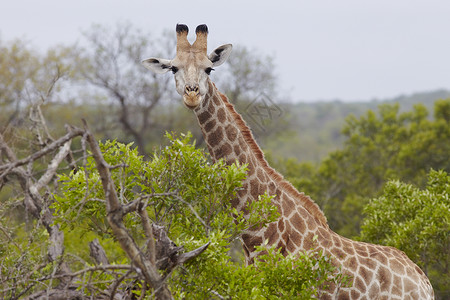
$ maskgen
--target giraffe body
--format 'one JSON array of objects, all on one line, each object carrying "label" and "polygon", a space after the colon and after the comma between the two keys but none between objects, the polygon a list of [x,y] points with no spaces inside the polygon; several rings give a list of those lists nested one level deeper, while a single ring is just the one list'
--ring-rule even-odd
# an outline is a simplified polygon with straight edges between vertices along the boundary
[{"label": "giraffe body", "polygon": [[[243,181],[243,187],[231,204],[240,211],[245,211],[246,206],[253,201],[258,201],[258,197],[266,192],[274,196],[273,203],[280,213],[279,219],[265,227],[244,232],[241,237],[247,262],[251,264],[258,255],[254,246],[261,245],[266,239],[269,245],[275,245],[285,254],[320,249],[332,258],[334,264],[342,267],[343,272],[351,277],[351,288],[331,286],[329,290],[321,291],[319,299],[434,299],[434,294],[430,283],[423,271],[398,249],[354,241],[338,235],[329,228],[325,217],[317,205],[307,196],[299,192],[277,172],[268,165],[249,128],[225,95],[221,94],[206,74],[208,70],[226,60],[231,50],[231,45],[224,45],[213,51],[210,56],[206,56],[206,39],[207,29],[196,30],[198,39],[192,46],[186,44],[187,26],[185,32],[177,25],[178,42],[176,58],[172,61],[151,58],[143,62],[145,66],[155,71],[175,68],[178,74],[182,64],[185,72],[179,75],[193,74],[196,80],[204,79],[202,84],[186,78],[181,79],[175,74],[177,89],[182,96],[186,106],[194,111],[213,160],[224,159],[228,165],[237,162],[248,164],[247,178]],[[204,58],[210,59],[209,64]]]}]

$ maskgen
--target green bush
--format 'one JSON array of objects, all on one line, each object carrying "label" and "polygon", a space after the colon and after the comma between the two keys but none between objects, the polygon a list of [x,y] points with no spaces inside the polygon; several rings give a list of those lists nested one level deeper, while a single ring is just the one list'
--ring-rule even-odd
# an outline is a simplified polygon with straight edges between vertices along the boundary
[{"label": "green bush", "polygon": [[[345,278],[331,263],[327,257],[317,252],[285,257],[275,248],[263,245],[258,249],[266,253],[253,265],[247,266],[231,257],[230,246],[243,230],[255,225],[264,225],[278,218],[276,207],[271,204],[271,197],[265,195],[257,202],[249,207],[250,217],[246,219],[230,205],[245,176],[246,167],[235,164],[226,166],[222,160],[214,164],[209,162],[207,153],[195,148],[195,144],[190,142],[191,135],[182,135],[178,138],[168,133],[170,145],[162,149],[146,162],[131,145],[110,141],[100,144],[105,160],[111,167],[111,175],[122,203],[126,205],[139,198],[148,204],[147,210],[152,222],[165,227],[171,240],[188,251],[195,249],[209,242],[207,250],[195,259],[171,271],[166,280],[175,298],[202,299],[221,298],[232,299],[308,299],[318,294],[318,288],[324,287],[330,282],[341,284]],[[88,156],[84,167],[67,175],[60,175],[61,191],[53,205],[57,221],[71,239],[66,241],[66,248],[72,252],[67,254],[79,256],[88,261],[87,254],[78,240],[87,235],[92,239],[97,237],[116,264],[123,264],[127,259],[120,250],[119,243],[110,241],[113,237],[107,225],[104,194],[94,160]],[[146,243],[137,213],[126,214],[125,224],[141,248],[145,249]],[[92,282],[82,284],[86,295],[107,288],[106,283],[113,280],[99,271],[97,275],[83,278]]]},{"label": "green bush", "polygon": [[424,189],[395,180],[388,182],[381,197],[372,199],[364,209],[366,216],[362,224],[361,238],[365,241],[392,246],[402,250],[427,273],[438,295],[447,300],[450,295],[450,271],[449,267],[450,257],[450,176],[444,171],[432,171],[428,174],[428,183]]}]

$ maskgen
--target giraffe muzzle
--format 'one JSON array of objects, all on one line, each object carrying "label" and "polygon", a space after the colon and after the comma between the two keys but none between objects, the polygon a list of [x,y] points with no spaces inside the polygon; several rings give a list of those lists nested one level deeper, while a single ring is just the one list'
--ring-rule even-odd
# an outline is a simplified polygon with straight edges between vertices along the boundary
[{"label": "giraffe muzzle", "polygon": [[193,109],[197,107],[200,103],[202,98],[200,94],[198,85],[193,85],[195,86],[190,85],[186,85],[185,88],[185,92],[183,96],[183,101],[186,106],[191,109]]}]

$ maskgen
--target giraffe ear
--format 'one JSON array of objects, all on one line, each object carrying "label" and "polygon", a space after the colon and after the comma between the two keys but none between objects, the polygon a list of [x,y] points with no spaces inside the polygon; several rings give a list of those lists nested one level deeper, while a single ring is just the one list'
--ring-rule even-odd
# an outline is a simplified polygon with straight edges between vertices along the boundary
[{"label": "giraffe ear", "polygon": [[225,62],[228,58],[230,54],[232,49],[232,45],[230,44],[226,44],[217,48],[213,51],[211,53],[208,57],[213,64],[214,67],[219,66]]},{"label": "giraffe ear", "polygon": [[148,69],[158,74],[166,73],[167,71],[171,70],[172,66],[171,64],[171,60],[164,59],[158,58],[150,58],[143,61],[142,60],[142,65]]}]

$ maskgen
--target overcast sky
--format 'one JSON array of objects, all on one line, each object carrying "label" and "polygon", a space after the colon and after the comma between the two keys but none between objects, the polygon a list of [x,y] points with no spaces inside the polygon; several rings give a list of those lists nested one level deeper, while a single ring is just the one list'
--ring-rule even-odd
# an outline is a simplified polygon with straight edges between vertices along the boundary
[{"label": "overcast sky", "polygon": [[53,0],[0,0],[0,37],[3,41],[18,38],[26,39],[42,50],[61,43],[70,44],[80,39],[80,32],[94,23],[113,25],[120,21],[129,21],[139,28],[153,32],[158,37],[164,29],[174,29],[177,22],[189,25],[193,38],[195,27],[205,22],[209,28],[209,51],[224,43],[246,46],[251,49],[257,49],[261,55],[273,55],[282,95],[287,95],[294,100],[311,101],[321,99],[368,100],[443,88],[450,90],[450,0],[319,0],[263,1],[228,0],[216,1],[189,0],[185,1],[163,0],[158,1],[146,0],[79,0],[75,1]]}]

